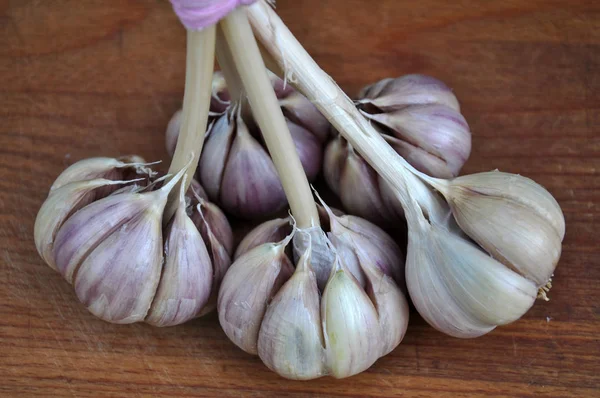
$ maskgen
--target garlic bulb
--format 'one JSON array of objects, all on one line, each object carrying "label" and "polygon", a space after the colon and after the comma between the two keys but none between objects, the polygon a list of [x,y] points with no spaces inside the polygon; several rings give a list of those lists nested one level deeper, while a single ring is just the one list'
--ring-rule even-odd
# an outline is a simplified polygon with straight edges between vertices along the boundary
[{"label": "garlic bulb", "polygon": [[468,158],[471,150],[471,136],[468,125],[461,113],[459,104],[454,94],[443,82],[430,76],[418,75],[408,75],[393,79],[389,78],[364,88],[359,95],[357,105],[365,117],[373,121],[383,136],[397,152],[417,169],[433,177],[448,178],[457,176],[461,168]]},{"label": "garlic bulb", "polygon": [[[448,178],[456,176],[469,156],[471,148],[471,136],[467,122],[461,114],[459,104],[451,90],[442,82],[431,77],[420,75],[408,75],[394,79],[385,79],[363,89],[360,94],[360,98],[356,103],[363,115],[373,122],[374,126],[395,151],[403,157],[417,169],[431,176]],[[324,172],[326,180],[331,189],[339,196],[346,210],[381,225],[395,224],[403,215],[402,208],[394,196],[386,195],[387,184],[350,145],[345,139],[338,135],[326,147],[324,161]]]},{"label": "garlic bulb", "polygon": [[[213,99],[211,103],[211,110],[214,116],[220,114],[215,120],[206,137],[204,150],[200,159],[201,168],[198,178],[207,191],[209,198],[220,205],[223,209],[232,214],[246,219],[259,219],[276,213],[285,207],[287,203],[280,181],[261,136],[250,115],[241,115],[240,106],[235,101],[231,103],[221,73],[216,73],[213,82]],[[323,145],[329,134],[329,124],[309,101],[273,74],[268,74],[290,131],[304,170],[309,180],[313,180],[321,169]],[[181,111],[177,111],[169,123],[166,135],[167,150],[172,154],[181,124]]]},{"label": "garlic bulb", "polygon": [[[408,315],[407,303],[393,276],[402,274],[402,258],[398,248],[391,239],[375,243],[371,242],[384,233],[372,224],[355,222],[353,217],[339,216],[332,211],[321,221],[287,122],[265,72],[265,66],[248,20],[248,9],[233,11],[220,25],[232,60],[221,64],[231,82],[238,80],[247,96],[254,118],[260,127],[285,191],[295,223],[291,234],[279,242],[259,244],[263,240],[278,236],[281,226],[278,221],[259,227],[257,234],[242,244],[251,250],[240,255],[225,275],[218,299],[219,319],[224,331],[235,344],[250,353],[257,354],[268,367],[284,377],[305,380],[329,374],[337,378],[347,377],[363,371],[399,344],[406,330]],[[261,288],[248,288],[248,281]],[[290,244],[293,257],[288,257]],[[327,232],[320,227],[328,224]]]},{"label": "garlic bulb", "polygon": [[[268,221],[249,233],[239,246],[235,260],[225,276],[219,292],[218,306],[220,323],[228,337],[244,351],[258,355],[269,368],[286,378],[304,380],[329,375],[338,378],[348,377],[369,368],[377,359],[393,350],[403,338],[408,323],[408,306],[398,282],[403,286],[403,256],[398,246],[381,229],[366,221],[353,216],[338,216],[325,205],[326,215],[322,220],[328,224],[327,236],[321,231],[321,236],[295,227],[290,218]],[[320,238],[324,242],[318,249],[314,246]],[[293,263],[289,248],[292,243],[294,247]]]},{"label": "garlic bulb", "polygon": [[73,285],[80,301],[95,315],[106,321],[117,323],[145,322],[158,326],[176,325],[196,317],[214,304],[220,280],[229,266],[233,242],[231,230],[224,215],[216,207],[192,192],[187,196],[180,191],[175,215],[169,220],[163,220],[163,213],[170,192],[183,176],[184,169],[165,184],[137,157],[120,159],[104,158],[85,159],[66,169],[56,180],[36,219],[34,235],[36,246],[43,259]]},{"label": "garlic bulb", "polygon": [[527,312],[538,296],[539,289],[543,289],[550,280],[560,256],[565,227],[563,214],[555,199],[542,187],[531,180],[521,176],[496,171],[463,176],[448,181],[421,176],[443,194],[461,230],[481,246],[476,246],[465,238],[434,221],[427,221],[414,202],[406,201],[411,209],[406,213],[410,231],[406,265],[406,274],[408,289],[414,305],[427,322],[439,330],[453,336],[467,338],[483,335],[498,326],[515,321]]}]

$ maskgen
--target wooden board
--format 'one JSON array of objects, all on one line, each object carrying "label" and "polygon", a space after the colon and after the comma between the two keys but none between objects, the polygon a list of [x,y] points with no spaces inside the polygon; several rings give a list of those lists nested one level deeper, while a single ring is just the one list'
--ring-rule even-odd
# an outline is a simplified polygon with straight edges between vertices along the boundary
[{"label": "wooden board", "polygon": [[145,325],[116,326],[95,319],[79,304],[70,286],[38,258],[32,239],[34,218],[53,180],[68,165],[81,158],[100,155],[115,156],[136,152],[149,159],[167,159],[163,143],[164,127],[180,104],[184,82],[185,35],[166,0],[0,0],[0,397],[55,396],[93,397],[208,396],[292,397],[319,396],[563,397],[600,396],[600,248],[598,236],[600,223],[600,2],[564,0],[447,1],[443,0],[399,1],[317,0],[279,1],[278,12],[318,61],[352,95],[363,85],[385,77],[414,72],[433,74],[453,86],[474,133],[474,148],[465,172],[495,169],[524,174],[547,186],[565,210],[567,234],[549,303],[539,302],[522,320],[474,340],[458,340],[434,331],[414,313],[404,343],[365,373],[343,381],[326,378],[309,382],[287,382],[266,369],[259,360],[238,350],[223,334],[214,315],[179,327],[158,329]]}]

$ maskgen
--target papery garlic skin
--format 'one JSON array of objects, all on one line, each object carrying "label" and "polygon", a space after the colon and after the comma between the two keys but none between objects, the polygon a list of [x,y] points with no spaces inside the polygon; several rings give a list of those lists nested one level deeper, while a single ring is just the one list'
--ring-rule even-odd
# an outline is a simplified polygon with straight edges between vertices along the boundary
[{"label": "papery garlic skin", "polygon": [[543,286],[550,280],[561,254],[561,244],[565,229],[564,217],[559,205],[549,192],[540,185],[525,177],[513,174],[493,171],[460,177],[447,183],[439,181],[433,183],[445,196],[461,229],[494,257],[534,282],[538,288]]}]

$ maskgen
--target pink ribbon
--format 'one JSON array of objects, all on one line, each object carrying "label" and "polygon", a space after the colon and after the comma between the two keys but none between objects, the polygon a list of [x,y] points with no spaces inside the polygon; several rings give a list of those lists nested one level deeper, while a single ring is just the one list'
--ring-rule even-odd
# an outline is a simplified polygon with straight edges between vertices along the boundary
[{"label": "pink ribbon", "polygon": [[216,23],[230,12],[239,6],[244,5],[250,5],[257,0],[170,0],[174,10],[183,25],[189,30],[200,30]]}]

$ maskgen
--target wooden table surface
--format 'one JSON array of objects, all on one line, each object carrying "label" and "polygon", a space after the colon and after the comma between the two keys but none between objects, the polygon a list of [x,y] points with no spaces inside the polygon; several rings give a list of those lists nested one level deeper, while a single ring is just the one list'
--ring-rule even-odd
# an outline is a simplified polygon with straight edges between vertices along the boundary
[{"label": "wooden table surface", "polygon": [[223,335],[215,315],[173,328],[159,329],[140,324],[119,327],[94,318],[79,304],[70,286],[38,258],[32,239],[34,219],[52,181],[68,164],[85,157],[137,153],[149,159],[167,159],[163,144],[164,128],[172,113],[180,106],[184,79],[185,35],[166,0],[0,0],[0,347],[0,397],[69,396],[81,397],[218,396],[294,397],[309,396],[576,397],[600,397],[600,1],[513,0],[495,1],[468,0],[372,1],[327,0],[279,1],[278,12],[319,63],[352,95],[363,85],[385,77],[417,72],[438,76],[455,89],[473,133],[473,154],[464,171],[469,172],[498,169],[530,176],[553,192],[565,212],[567,232],[549,303],[540,302],[522,319],[476,340],[460,340],[438,333],[413,313],[404,343],[363,374],[341,381],[329,378],[306,382],[285,381],[266,369],[258,359],[240,351]]}]

